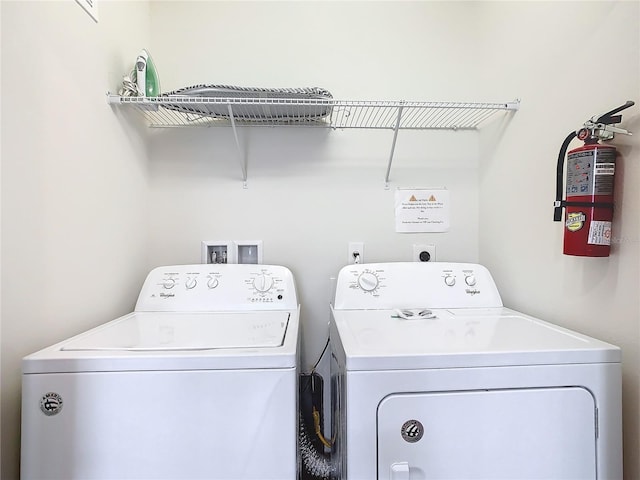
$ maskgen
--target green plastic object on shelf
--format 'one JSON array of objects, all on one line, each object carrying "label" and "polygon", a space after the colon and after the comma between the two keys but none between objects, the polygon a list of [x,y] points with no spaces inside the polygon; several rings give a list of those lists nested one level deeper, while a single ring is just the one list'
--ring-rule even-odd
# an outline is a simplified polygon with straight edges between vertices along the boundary
[{"label": "green plastic object on shelf", "polygon": [[136,72],[136,82],[139,94],[148,97],[156,97],[160,95],[160,82],[157,70],[151,56],[146,49],[143,49],[137,58],[135,70]]}]

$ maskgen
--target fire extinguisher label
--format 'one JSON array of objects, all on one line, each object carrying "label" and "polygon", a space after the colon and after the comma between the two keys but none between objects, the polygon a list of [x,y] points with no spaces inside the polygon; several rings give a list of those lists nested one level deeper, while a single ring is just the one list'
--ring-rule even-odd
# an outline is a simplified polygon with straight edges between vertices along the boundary
[{"label": "fire extinguisher label", "polygon": [[567,229],[571,232],[575,232],[579,230],[583,227],[584,223],[586,220],[586,215],[582,212],[571,212],[567,214],[566,222],[565,224]]},{"label": "fire extinguisher label", "polygon": [[612,195],[614,185],[615,163],[603,163],[595,163],[594,186],[594,195]]},{"label": "fire extinguisher label", "polygon": [[594,220],[590,222],[589,228],[588,243],[594,245],[607,245],[607,246],[611,244],[611,227],[612,223],[608,221],[598,221]]},{"label": "fire extinguisher label", "polygon": [[612,195],[613,191],[615,168],[615,158],[616,154],[614,149],[589,150],[576,152],[570,154],[567,160],[568,164],[566,190],[567,197],[589,195]]},{"label": "fire extinguisher label", "polygon": [[614,175],[615,173],[615,164],[613,163],[606,163],[602,162],[604,163],[597,163],[595,166],[595,175]]}]

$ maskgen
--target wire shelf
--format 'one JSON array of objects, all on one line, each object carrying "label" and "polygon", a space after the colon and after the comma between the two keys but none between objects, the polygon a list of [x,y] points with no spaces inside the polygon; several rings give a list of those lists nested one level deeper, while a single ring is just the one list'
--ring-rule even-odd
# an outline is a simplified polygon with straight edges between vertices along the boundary
[{"label": "wire shelf", "polygon": [[434,130],[474,130],[490,117],[499,112],[518,110],[520,101],[504,103],[417,102],[397,101],[347,101],[328,99],[246,98],[200,97],[125,97],[109,94],[107,103],[131,107],[144,117],[149,127],[164,128],[174,127],[285,126],[314,127],[341,129]]},{"label": "wire shelf", "polygon": [[307,127],[342,129],[376,129],[393,131],[393,138],[385,178],[385,188],[389,188],[389,177],[399,130],[475,130],[485,121],[496,113],[519,110],[519,100],[503,103],[419,102],[395,101],[345,101],[329,99],[171,96],[157,97],[132,97],[107,94],[108,104],[130,107],[145,118],[147,126],[157,128],[184,127],[229,127],[233,130],[244,187],[247,188],[247,160],[238,136],[238,127],[255,126],[262,127],[266,126]]}]

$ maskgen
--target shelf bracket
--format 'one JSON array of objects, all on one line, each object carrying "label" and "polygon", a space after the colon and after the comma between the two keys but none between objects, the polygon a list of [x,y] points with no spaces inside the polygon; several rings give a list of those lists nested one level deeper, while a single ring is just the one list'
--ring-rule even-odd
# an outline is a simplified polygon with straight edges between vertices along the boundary
[{"label": "shelf bracket", "polygon": [[243,150],[239,141],[237,129],[234,116],[231,104],[227,105],[230,120],[238,152],[240,166],[242,171],[243,181],[243,188],[247,189],[247,161],[246,156]]},{"label": "shelf bracket", "polygon": [[391,167],[397,139],[398,132],[400,127],[402,114],[404,106],[400,105],[398,108],[397,119],[394,127],[394,131],[391,149],[385,178],[385,189],[390,189],[389,183],[389,179]]}]

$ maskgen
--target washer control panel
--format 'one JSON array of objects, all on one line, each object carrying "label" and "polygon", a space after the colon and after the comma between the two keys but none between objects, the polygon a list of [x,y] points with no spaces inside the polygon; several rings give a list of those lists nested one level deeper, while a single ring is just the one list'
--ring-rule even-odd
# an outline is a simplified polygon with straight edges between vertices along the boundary
[{"label": "washer control panel", "polygon": [[141,290],[135,311],[174,311],[187,312],[257,310],[288,310],[297,308],[297,299],[294,281],[291,273],[286,267],[271,265],[225,264],[198,264],[158,267],[150,272]]},{"label": "washer control panel", "polygon": [[480,264],[439,262],[399,262],[395,263],[356,264],[343,267],[338,276],[334,309],[382,309],[405,308],[471,308],[502,307],[502,302],[493,278],[487,269]]}]

